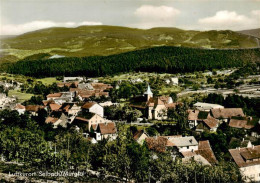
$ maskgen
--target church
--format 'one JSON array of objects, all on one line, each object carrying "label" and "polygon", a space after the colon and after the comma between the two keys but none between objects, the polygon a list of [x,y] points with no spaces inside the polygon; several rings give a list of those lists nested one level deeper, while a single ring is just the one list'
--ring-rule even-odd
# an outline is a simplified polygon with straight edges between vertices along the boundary
[{"label": "church", "polygon": [[133,108],[140,110],[145,118],[149,119],[160,120],[166,120],[167,118],[167,110],[170,108],[175,108],[177,104],[178,103],[173,103],[173,101],[171,97],[169,96],[153,96],[153,94],[149,85],[149,83],[147,89],[145,92],[143,96],[139,96],[131,99],[130,102],[130,106]]}]

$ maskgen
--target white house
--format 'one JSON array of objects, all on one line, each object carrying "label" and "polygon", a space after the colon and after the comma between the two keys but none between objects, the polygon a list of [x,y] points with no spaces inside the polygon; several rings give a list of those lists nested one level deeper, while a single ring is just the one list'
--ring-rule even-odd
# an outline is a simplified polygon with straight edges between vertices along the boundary
[{"label": "white house", "polygon": [[171,81],[173,84],[174,85],[178,85],[178,77],[173,77],[172,76]]},{"label": "white house", "polygon": [[251,147],[242,148],[230,149],[229,151],[233,159],[239,168],[240,171],[243,177],[246,182],[260,182],[260,145],[256,146],[252,145]]},{"label": "white house", "polygon": [[95,102],[89,102],[85,103],[82,107],[83,114],[85,111],[86,113],[89,112],[97,114],[102,117],[104,117],[104,110],[102,106]]},{"label": "white house", "polygon": [[16,104],[15,108],[14,109],[18,111],[19,115],[26,113],[25,112],[25,106],[24,106],[20,104]]},{"label": "white house", "polygon": [[189,151],[194,152],[198,150],[198,143],[194,137],[193,136],[179,137],[170,137],[172,136],[168,137],[168,140],[172,143],[178,148],[179,152],[184,152]]}]

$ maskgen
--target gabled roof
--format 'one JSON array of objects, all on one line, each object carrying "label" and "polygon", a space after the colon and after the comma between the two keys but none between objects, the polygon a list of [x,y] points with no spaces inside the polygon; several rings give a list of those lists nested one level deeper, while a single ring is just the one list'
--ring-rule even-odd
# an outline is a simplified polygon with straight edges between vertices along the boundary
[{"label": "gabled roof", "polygon": [[188,120],[193,120],[191,121],[195,120],[198,120],[198,115],[200,111],[198,110],[188,110]]},{"label": "gabled roof", "polygon": [[198,145],[198,143],[194,137],[192,136],[188,136],[186,137],[170,138],[169,139],[174,145],[178,147],[189,146],[193,146]]},{"label": "gabled roof", "polygon": [[89,112],[83,115],[78,115],[75,119],[88,122],[93,116],[98,115],[98,114],[93,113]]},{"label": "gabled roof", "polygon": [[25,106],[24,106],[20,104],[16,104],[15,109],[25,109]]},{"label": "gabled roof", "polygon": [[50,104],[54,104],[56,102],[52,99],[48,100],[44,100],[42,101],[44,106],[46,106]]},{"label": "gabled roof", "polygon": [[54,111],[60,109],[61,105],[54,103],[55,104],[51,104],[49,105],[51,110]]},{"label": "gabled roof", "polygon": [[89,109],[94,105],[98,103],[95,102],[89,102],[85,103],[82,107],[84,109]]},{"label": "gabled roof", "polygon": [[148,95],[152,95],[153,94],[149,85],[149,83],[146,91],[144,94]]},{"label": "gabled roof", "polygon": [[133,136],[134,140],[138,140],[141,136],[142,134],[146,134],[144,135],[149,136],[142,130],[138,130]]},{"label": "gabled roof", "polygon": [[252,128],[255,126],[253,123],[250,123],[251,119],[250,121],[250,118],[243,117],[239,119],[240,118],[236,118],[232,117],[230,120],[229,125],[230,127],[239,128],[251,129]]},{"label": "gabled roof", "polygon": [[72,108],[75,103],[71,102],[66,102],[68,103],[63,103],[61,107],[59,108],[62,110],[68,112],[68,110]]},{"label": "gabled roof", "polygon": [[204,123],[211,129],[217,127],[218,123],[216,119],[212,117],[208,117],[208,118],[203,120]]},{"label": "gabled roof", "polygon": [[52,124],[58,121],[60,119],[58,118],[50,117],[50,116],[46,118],[45,123],[52,123]]},{"label": "gabled roof", "polygon": [[202,156],[211,164],[216,164],[218,162],[214,154],[214,153],[211,148],[210,144],[208,140],[204,140],[206,141],[199,141],[198,150],[197,149],[196,153]]},{"label": "gabled roof", "polygon": [[241,117],[245,116],[243,112],[242,108],[219,108],[215,109],[211,109],[211,114],[212,114],[214,118],[218,119],[223,118],[230,118],[234,116],[241,116]]},{"label": "gabled roof", "polygon": [[62,95],[62,93],[55,93],[51,94],[49,94],[48,93],[47,98],[57,97],[61,97]]},{"label": "gabled roof", "polygon": [[[255,165],[260,165],[260,145],[256,146],[255,146],[248,148],[244,148],[230,149],[229,151],[236,164],[240,167],[243,167]],[[256,160],[253,160],[254,159]],[[248,160],[250,161],[247,161]]]},{"label": "gabled roof", "polygon": [[108,123],[100,123],[98,124],[98,128],[100,131],[102,135],[109,134],[115,134],[117,131],[116,126],[114,122],[110,122]]}]

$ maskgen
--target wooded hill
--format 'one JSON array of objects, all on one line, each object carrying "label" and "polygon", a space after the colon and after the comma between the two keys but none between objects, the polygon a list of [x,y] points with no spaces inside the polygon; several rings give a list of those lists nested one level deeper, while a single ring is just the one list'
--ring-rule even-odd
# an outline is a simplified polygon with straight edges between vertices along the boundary
[{"label": "wooded hill", "polygon": [[9,73],[26,75],[36,77],[68,76],[85,76],[89,77],[111,75],[126,72],[138,71],[147,72],[156,72],[179,73],[199,71],[224,68],[237,67],[243,66],[245,64],[251,62],[256,62],[260,63],[260,49],[250,49],[228,50],[214,50],[189,48],[175,47],[156,47],[147,49],[129,52],[115,55],[107,56],[79,57],[67,57],[54,59],[40,60],[24,60],[14,63],[6,65],[5,71]]},{"label": "wooded hill", "polygon": [[140,29],[116,26],[109,26],[102,25],[98,26],[82,26],[75,28],[70,28],[58,27],[43,29],[16,36],[1,38],[0,46],[2,50],[0,58],[0,63],[7,62],[13,62],[32,56],[36,57],[38,60],[44,54],[48,54],[49,56],[58,55],[69,57],[104,56],[123,53],[131,51],[149,48],[159,46],[174,46],[198,48],[251,48],[258,47],[259,39],[253,36],[247,35],[241,33],[228,30],[216,30],[204,31],[184,30],[176,28],[167,27],[163,27],[148,29]]}]

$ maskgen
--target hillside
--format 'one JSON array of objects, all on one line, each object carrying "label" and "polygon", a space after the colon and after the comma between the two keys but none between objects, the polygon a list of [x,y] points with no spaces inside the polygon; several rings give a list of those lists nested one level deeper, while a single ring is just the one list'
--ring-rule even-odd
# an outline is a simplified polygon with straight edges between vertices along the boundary
[{"label": "hillside", "polygon": [[27,33],[15,37],[3,38],[1,40],[1,51],[0,62],[15,61],[23,59],[30,56],[34,59],[38,55],[42,58],[42,53],[52,55],[58,55],[70,57],[74,57],[93,56],[97,55],[102,56],[115,54],[152,47],[161,46],[176,46],[202,48],[249,48],[256,47],[258,41],[253,37],[235,32],[231,31],[207,31],[203,32],[197,31],[183,30],[175,28],[154,28],[146,30],[114,26],[82,26],[75,28],[49,28]]},{"label": "hillside", "polygon": [[239,31],[237,32],[247,35],[254,36],[255,37],[260,38],[260,28],[256,29],[246,30]]},{"label": "hillside", "polygon": [[250,62],[255,62],[260,63],[260,49],[241,49],[221,50],[213,49],[211,50],[207,49],[189,48],[164,46],[162,47],[157,47],[134,51],[115,55],[105,56],[79,57],[69,57],[50,59],[43,59],[31,61],[32,60],[24,60],[11,64],[6,64],[5,70],[9,73],[19,74],[36,77],[70,76],[85,76],[90,77],[112,75],[120,73],[137,71],[147,72],[166,73],[180,73],[218,69],[222,68],[239,67]]}]

